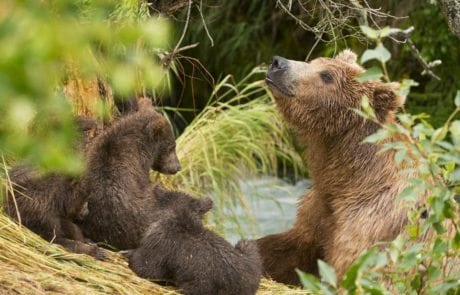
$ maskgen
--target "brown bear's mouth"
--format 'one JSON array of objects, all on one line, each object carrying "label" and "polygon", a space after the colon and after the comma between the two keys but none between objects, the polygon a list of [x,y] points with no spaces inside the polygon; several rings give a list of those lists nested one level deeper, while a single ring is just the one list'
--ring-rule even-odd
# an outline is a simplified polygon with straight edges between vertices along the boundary
[{"label": "brown bear's mouth", "polygon": [[266,77],[265,80],[266,83],[269,87],[270,88],[274,87],[277,91],[284,95],[289,97],[293,97],[294,95],[294,93],[286,88],[276,84],[273,80],[268,77]]}]

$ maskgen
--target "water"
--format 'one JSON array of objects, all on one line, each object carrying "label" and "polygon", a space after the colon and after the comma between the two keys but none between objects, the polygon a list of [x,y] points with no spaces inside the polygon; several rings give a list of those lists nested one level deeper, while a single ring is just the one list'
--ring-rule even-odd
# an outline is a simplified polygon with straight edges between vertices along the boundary
[{"label": "water", "polygon": [[[293,225],[296,215],[298,199],[308,190],[312,183],[310,179],[299,180],[295,185],[275,177],[262,177],[264,178],[250,179],[240,184],[243,193],[250,202],[249,206],[253,214],[254,224],[247,222],[241,222],[241,228],[237,229],[233,223],[229,222],[225,224],[226,239],[233,243],[243,237],[248,239],[256,238],[270,234],[281,232],[287,230]],[[248,214],[241,208],[237,208],[236,213],[244,221]]]}]

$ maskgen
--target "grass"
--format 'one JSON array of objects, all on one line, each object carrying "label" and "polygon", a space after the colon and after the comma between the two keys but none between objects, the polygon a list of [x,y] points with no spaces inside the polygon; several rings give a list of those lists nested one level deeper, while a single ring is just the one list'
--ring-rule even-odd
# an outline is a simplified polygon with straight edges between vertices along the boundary
[{"label": "grass", "polygon": [[[58,246],[48,243],[27,229],[15,223],[2,213],[0,213],[0,294],[108,294],[179,294],[172,288],[166,288],[144,279],[139,278],[128,268],[127,263],[123,257],[116,253],[110,253],[109,258],[104,262],[95,260],[89,256],[69,253]],[[302,290],[290,288],[287,286],[263,279],[258,294],[309,294]]]},{"label": "grass", "polygon": [[177,140],[177,151],[183,170],[174,177],[154,175],[167,186],[190,192],[197,196],[212,195],[215,205],[212,211],[211,219],[219,232],[223,232],[222,220],[232,221],[237,228],[241,223],[251,221],[251,217],[242,221],[233,213],[237,207],[244,208],[247,216],[252,216],[248,203],[248,196],[243,195],[240,186],[240,181],[246,179],[250,176],[255,177],[259,175],[275,175],[282,174],[286,167],[294,170],[294,174],[304,173],[305,169],[302,159],[293,147],[292,138],[285,127],[273,101],[262,80],[250,82],[262,70],[256,67],[244,80],[233,84],[231,75],[226,77],[216,85],[212,95],[209,99],[210,103],[192,122],[180,136]]},{"label": "grass", "polygon": [[174,290],[165,288],[138,277],[127,267],[127,263],[120,255],[112,253],[106,262],[96,261],[89,256],[69,253],[58,246],[48,243],[27,229],[15,223],[2,213],[0,219],[0,294],[7,294],[145,294],[175,294]]}]

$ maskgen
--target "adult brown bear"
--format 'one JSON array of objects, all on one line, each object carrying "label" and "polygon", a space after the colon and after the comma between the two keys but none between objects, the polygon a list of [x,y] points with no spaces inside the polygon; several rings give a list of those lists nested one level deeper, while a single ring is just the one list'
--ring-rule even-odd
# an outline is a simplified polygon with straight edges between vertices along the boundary
[{"label": "adult brown bear", "polygon": [[298,209],[296,221],[292,229],[282,233],[267,236],[258,240],[266,274],[278,281],[293,284],[298,283],[295,267],[310,273],[317,273],[317,259],[322,259],[336,268],[339,276],[343,275],[346,270],[362,251],[380,241],[388,241],[394,239],[401,231],[406,221],[406,212],[401,210],[395,197],[406,185],[399,174],[392,152],[377,153],[380,148],[376,145],[363,143],[363,139],[378,130],[378,124],[365,120],[351,109],[360,107],[362,96],[367,96],[380,122],[391,122],[395,120],[394,111],[403,104],[402,98],[395,94],[396,84],[377,81],[360,82],[355,78],[364,71],[356,62],[356,55],[347,49],[334,58],[318,58],[308,63],[289,60],[279,57],[274,57],[266,76],[266,81],[275,98],[279,110],[287,122],[295,131],[301,141],[307,145],[308,164],[314,185],[308,193],[303,196]]}]

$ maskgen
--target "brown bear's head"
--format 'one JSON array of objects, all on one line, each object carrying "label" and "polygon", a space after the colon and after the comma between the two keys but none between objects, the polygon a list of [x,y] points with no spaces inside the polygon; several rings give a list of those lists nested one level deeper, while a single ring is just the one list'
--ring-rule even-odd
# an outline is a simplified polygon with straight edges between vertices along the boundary
[{"label": "brown bear's head", "polygon": [[355,78],[365,70],[356,63],[356,55],[347,49],[334,58],[318,58],[308,62],[295,61],[275,56],[266,75],[266,81],[275,98],[281,112],[288,122],[299,132],[306,135],[314,133],[324,135],[335,136],[358,125],[363,123],[363,119],[350,109],[360,108],[362,96],[367,96],[376,113],[378,119],[383,122],[404,102],[394,92],[397,83],[384,83],[380,81],[372,81],[360,82]]}]

